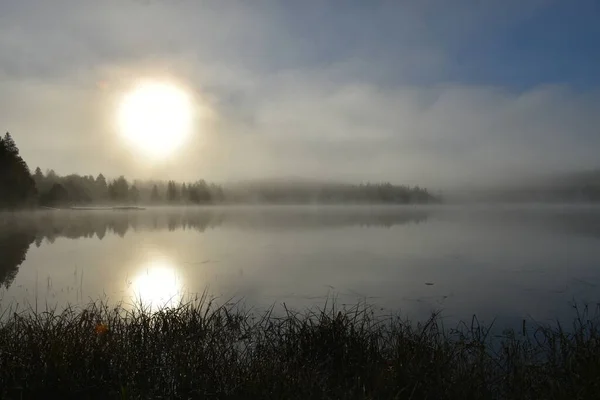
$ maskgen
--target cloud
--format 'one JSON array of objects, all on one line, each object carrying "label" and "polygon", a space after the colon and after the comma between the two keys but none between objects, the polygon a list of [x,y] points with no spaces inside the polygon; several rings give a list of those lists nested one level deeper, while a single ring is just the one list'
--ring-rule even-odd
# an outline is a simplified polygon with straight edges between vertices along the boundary
[{"label": "cloud", "polygon": [[[243,2],[239,1],[197,3],[189,0],[157,1],[74,1],[0,0],[0,120],[3,128],[13,132],[29,165],[69,172],[188,179],[202,177],[221,180],[283,176],[336,179],[349,181],[384,180],[442,187],[473,182],[489,182],[535,172],[598,166],[595,151],[600,143],[600,95],[596,90],[578,91],[565,84],[539,83],[522,89],[494,83],[484,84],[451,78],[458,65],[453,55],[488,31],[498,31],[522,22],[547,2],[507,2],[475,6],[469,1],[459,1],[446,13],[437,12],[444,2],[349,2],[343,10],[328,2],[318,2],[313,9],[276,1]],[[123,147],[114,128],[115,103],[134,80],[142,76],[170,77],[193,92],[200,106],[212,110],[212,118],[199,126],[195,137],[174,160],[155,166]]]},{"label": "cloud", "polygon": [[559,86],[543,86],[524,92],[511,92],[500,88],[459,85],[442,85],[425,88],[410,86],[383,88],[371,85],[351,83],[343,85],[331,84],[311,75],[296,74],[277,81],[269,80],[261,96],[253,96],[252,121],[244,120],[233,128],[247,152],[245,159],[258,158],[263,169],[281,174],[321,176],[356,180],[375,179],[429,183],[439,185],[499,179],[525,173],[536,173],[595,166],[596,160],[594,149],[600,142],[595,133],[599,122],[599,93],[580,94]]}]

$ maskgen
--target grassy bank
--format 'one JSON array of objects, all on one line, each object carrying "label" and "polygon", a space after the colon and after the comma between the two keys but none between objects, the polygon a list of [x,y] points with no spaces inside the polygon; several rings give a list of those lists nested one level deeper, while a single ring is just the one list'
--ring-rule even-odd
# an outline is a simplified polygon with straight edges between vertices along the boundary
[{"label": "grassy bank", "polygon": [[83,309],[69,309],[63,312],[16,313],[7,310],[0,325],[0,398],[75,398],[79,399],[136,398],[223,398],[432,399],[485,399],[600,398],[600,327],[584,310],[569,329],[544,327],[528,328],[525,323],[521,332],[507,332],[500,338],[489,335],[489,329],[477,325],[475,321],[447,330],[435,316],[421,323],[409,323],[397,317],[376,317],[369,307],[362,305],[341,312],[329,304],[319,311],[288,312],[282,317],[268,312],[258,315],[242,311],[238,305],[217,307],[201,300],[153,313],[140,309],[131,311],[101,303],[91,304]]}]

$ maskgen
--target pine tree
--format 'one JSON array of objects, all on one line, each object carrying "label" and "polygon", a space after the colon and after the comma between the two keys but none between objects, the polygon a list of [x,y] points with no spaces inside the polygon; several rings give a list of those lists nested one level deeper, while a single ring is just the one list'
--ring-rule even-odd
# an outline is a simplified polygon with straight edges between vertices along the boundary
[{"label": "pine tree", "polygon": [[4,138],[0,138],[0,208],[14,208],[22,206],[30,205],[35,201],[35,197],[37,193],[36,184],[25,161],[19,155],[19,151],[10,133],[6,133]]},{"label": "pine tree", "polygon": [[179,200],[179,195],[176,184],[174,181],[169,181],[167,187],[167,198],[169,202],[174,202],[178,200]]},{"label": "pine tree", "polygon": [[137,204],[139,200],[140,195],[139,191],[135,185],[132,185],[129,190],[129,198],[133,203]]},{"label": "pine tree", "polygon": [[95,190],[94,190],[96,198],[102,200],[107,198],[108,196],[108,187],[106,179],[102,173],[100,173],[96,178],[94,184]]},{"label": "pine tree", "polygon": [[157,185],[155,184],[152,189],[151,196],[151,201],[155,203],[160,201],[160,196],[159,194]]},{"label": "pine tree", "polygon": [[50,190],[44,193],[40,197],[40,204],[47,206],[57,206],[69,202],[69,195],[68,191],[64,187],[64,186],[58,183],[54,183]]},{"label": "pine tree", "polygon": [[6,133],[3,140],[4,146],[8,154],[13,155],[11,156],[18,157],[19,155],[19,151],[17,146],[10,133],[6,131]]},{"label": "pine tree", "polygon": [[188,187],[184,182],[181,189],[181,198],[184,203],[188,202],[189,200],[189,192]]},{"label": "pine tree", "polygon": [[200,203],[200,198],[197,184],[193,184],[195,185],[190,185],[188,190],[189,194],[189,198],[190,202],[197,204]]},{"label": "pine tree", "polygon": [[211,196],[208,185],[207,184],[204,180],[200,180],[196,185],[197,190],[198,192],[199,202],[204,204],[212,202],[211,201]]},{"label": "pine tree", "polygon": [[34,180],[35,178],[36,182],[38,181],[42,181],[44,177],[44,176],[39,166],[37,167],[36,168],[34,174]]},{"label": "pine tree", "polygon": [[129,185],[127,181],[124,176],[120,176],[117,180],[113,181],[113,182],[109,187],[109,192],[111,200],[118,201],[126,201],[129,197]]}]

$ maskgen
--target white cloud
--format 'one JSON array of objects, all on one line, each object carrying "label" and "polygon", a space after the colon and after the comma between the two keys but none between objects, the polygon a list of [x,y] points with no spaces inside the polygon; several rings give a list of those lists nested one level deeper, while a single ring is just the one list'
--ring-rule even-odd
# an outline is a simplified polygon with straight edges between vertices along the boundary
[{"label": "white cloud", "polygon": [[310,175],[352,179],[389,179],[395,181],[425,182],[437,185],[511,177],[515,174],[534,173],[571,168],[596,166],[597,157],[594,149],[600,144],[600,138],[595,133],[600,123],[599,93],[579,94],[562,87],[540,87],[519,94],[492,87],[447,86],[382,88],[363,84],[334,85],[310,75],[296,74],[275,83],[271,80],[264,85],[272,90],[256,89],[261,95],[252,96],[252,124],[244,120],[230,129],[246,151],[245,159],[259,158],[266,174]]},{"label": "white cloud", "polygon": [[[330,25],[323,24],[318,13],[310,17],[319,22],[311,33],[296,29],[280,3],[268,0],[252,7],[246,2],[205,2],[202,9],[193,1],[147,2],[58,0],[54,2],[0,0],[0,127],[13,132],[30,166],[52,167],[63,173],[72,172],[191,178],[201,176],[217,179],[257,178],[267,176],[294,176],[351,180],[387,180],[438,186],[518,176],[526,172],[596,166],[600,119],[600,93],[580,93],[565,86],[542,86],[519,92],[492,86],[411,83],[410,77],[442,74],[448,63],[446,51],[477,30],[482,16],[499,15],[499,23],[508,24],[524,15],[518,2],[508,6],[473,9],[465,2],[455,8],[446,24],[434,25],[444,40],[432,34],[428,11],[440,4],[413,5],[397,15],[382,6],[368,15],[381,19],[381,32],[363,20],[361,11],[329,17]],[[216,119],[198,130],[198,135],[179,157],[165,165],[151,166],[123,148],[113,130],[115,97],[138,76],[171,76],[194,92],[203,106],[213,109]],[[396,53],[387,55],[382,32],[388,32]],[[344,37],[354,25],[363,36]],[[390,31],[395,23],[403,29]],[[538,5],[530,2],[526,12]],[[339,47],[340,54],[328,54]],[[99,81],[107,86],[99,90]]]}]

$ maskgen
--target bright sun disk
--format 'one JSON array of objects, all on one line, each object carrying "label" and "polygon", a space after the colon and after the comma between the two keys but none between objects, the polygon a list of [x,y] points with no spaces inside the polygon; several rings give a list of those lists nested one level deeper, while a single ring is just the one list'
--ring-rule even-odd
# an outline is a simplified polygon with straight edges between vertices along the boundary
[{"label": "bright sun disk", "polygon": [[135,148],[154,158],[162,158],[171,154],[184,143],[191,133],[192,127],[192,107],[190,98],[185,91],[172,84],[156,82],[147,82],[139,85],[126,95],[121,102],[118,112],[118,122],[120,132],[129,142]]}]

